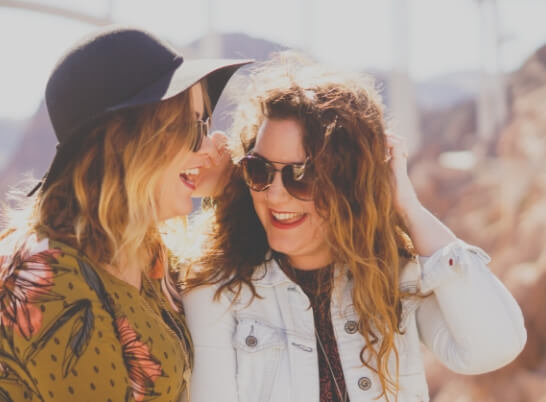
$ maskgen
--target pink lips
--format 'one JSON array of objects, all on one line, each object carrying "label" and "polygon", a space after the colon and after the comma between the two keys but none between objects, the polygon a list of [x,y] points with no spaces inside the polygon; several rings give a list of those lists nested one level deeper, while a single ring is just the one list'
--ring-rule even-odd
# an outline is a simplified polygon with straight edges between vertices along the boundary
[{"label": "pink lips", "polygon": [[180,177],[180,178],[183,183],[184,184],[193,191],[194,190],[196,189],[196,185],[192,182],[191,182],[185,177],[186,176],[181,174]]},{"label": "pink lips", "polygon": [[273,226],[279,229],[290,229],[298,226],[304,222],[307,217],[307,214],[302,215],[300,218],[293,222],[287,223],[282,222],[276,219],[273,214],[271,210],[270,211],[270,216],[271,222]]}]

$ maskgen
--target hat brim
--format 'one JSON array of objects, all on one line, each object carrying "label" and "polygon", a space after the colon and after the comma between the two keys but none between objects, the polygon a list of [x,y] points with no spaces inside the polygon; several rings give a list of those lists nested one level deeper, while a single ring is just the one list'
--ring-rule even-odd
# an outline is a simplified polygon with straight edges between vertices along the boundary
[{"label": "hat brim", "polygon": [[195,84],[203,79],[207,79],[208,94],[210,98],[212,110],[214,108],[225,86],[231,77],[239,67],[250,63],[254,60],[214,59],[202,59],[198,60],[186,60],[175,69],[147,87],[134,96],[122,103],[108,109],[104,112],[110,112],[132,107],[141,106],[172,98],[190,88]]},{"label": "hat brim", "polygon": [[[207,89],[213,111],[226,84],[234,73],[242,66],[254,62],[249,59],[200,59],[198,60],[187,60],[171,71],[141,91],[124,102],[103,111],[86,123],[86,125],[112,112],[133,107],[143,106],[171,98],[185,91],[203,79],[207,79]],[[73,141],[69,141],[62,146],[58,146],[55,156],[44,178],[27,196],[33,195],[40,186],[41,191],[45,190],[55,178],[59,175],[66,164],[71,158]]]}]

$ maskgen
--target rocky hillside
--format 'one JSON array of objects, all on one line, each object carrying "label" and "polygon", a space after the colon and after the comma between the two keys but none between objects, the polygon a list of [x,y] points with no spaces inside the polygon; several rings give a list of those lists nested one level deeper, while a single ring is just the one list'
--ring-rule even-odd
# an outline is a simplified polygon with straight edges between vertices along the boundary
[{"label": "rocky hillside", "polygon": [[[528,342],[522,354],[510,365],[493,373],[474,377],[466,377],[450,374],[429,356],[428,373],[434,402],[546,402],[546,275],[546,151],[546,46],[536,52],[521,68],[510,77],[510,115],[508,123],[489,146],[493,148],[492,156],[482,157],[477,152],[476,165],[472,170],[460,171],[443,167],[438,161],[438,154],[442,150],[438,143],[432,145],[413,165],[411,173],[424,203],[434,211],[461,237],[484,248],[493,258],[492,269],[516,296],[524,313],[528,334]],[[467,105],[461,105],[454,110],[443,112],[452,120],[448,128],[449,142],[464,144],[469,140],[474,117]]]}]

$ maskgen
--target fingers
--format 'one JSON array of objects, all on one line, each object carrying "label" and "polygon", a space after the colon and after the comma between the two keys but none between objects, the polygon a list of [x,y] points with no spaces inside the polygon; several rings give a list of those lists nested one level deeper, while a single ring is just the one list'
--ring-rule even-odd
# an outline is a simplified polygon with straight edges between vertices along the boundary
[{"label": "fingers", "polygon": [[227,137],[224,132],[219,131],[215,131],[210,137],[204,137],[202,145],[198,152],[200,155],[205,157],[206,161],[206,167],[216,166],[222,159],[225,155],[227,151]]},{"label": "fingers", "polygon": [[228,138],[226,134],[222,131],[216,131],[211,135],[211,139],[217,151],[220,156],[227,152],[228,142]]}]

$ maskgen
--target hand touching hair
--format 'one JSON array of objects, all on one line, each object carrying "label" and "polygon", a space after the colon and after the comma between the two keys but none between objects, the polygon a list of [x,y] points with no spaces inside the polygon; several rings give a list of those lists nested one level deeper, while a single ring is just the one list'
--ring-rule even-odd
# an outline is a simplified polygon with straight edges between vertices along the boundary
[{"label": "hand touching hair", "polygon": [[[305,174],[313,174],[312,199],[320,216],[325,222],[327,244],[337,268],[346,270],[353,279],[353,305],[360,318],[359,330],[367,344],[361,352],[361,362],[378,373],[384,390],[396,388],[396,380],[389,376],[388,362],[392,352],[396,354],[395,335],[400,332],[401,300],[403,296],[399,290],[399,268],[405,259],[412,258],[413,250],[404,224],[394,205],[394,180],[392,170],[386,159],[388,149],[383,106],[371,78],[363,75],[335,72],[291,54],[284,53],[254,70],[248,90],[241,95],[234,118],[232,151],[235,162],[254,149],[259,128],[266,119],[295,120],[304,128],[302,141],[309,163]],[[243,284],[249,286],[256,295],[252,282],[253,270],[269,258],[267,238],[254,209],[250,194],[242,178],[240,168],[236,165],[229,183],[222,195],[215,199],[214,220],[205,253],[200,262],[204,269],[187,283],[190,287],[205,283],[220,283],[219,292],[227,290],[239,293]]]}]

